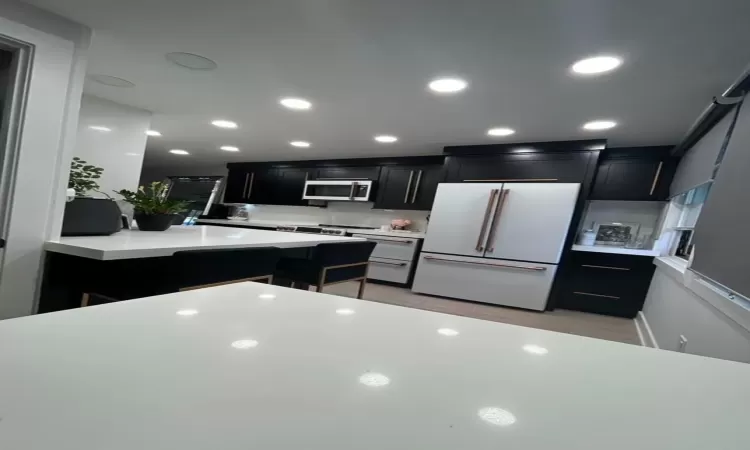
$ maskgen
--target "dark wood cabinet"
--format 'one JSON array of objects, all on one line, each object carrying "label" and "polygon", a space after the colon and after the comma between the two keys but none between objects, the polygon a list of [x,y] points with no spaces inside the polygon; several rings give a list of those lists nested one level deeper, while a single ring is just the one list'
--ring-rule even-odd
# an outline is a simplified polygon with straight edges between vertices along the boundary
[{"label": "dark wood cabinet", "polygon": [[429,165],[385,166],[382,170],[379,182],[378,193],[375,203],[374,208],[381,209],[410,210],[430,210],[435,197],[438,184],[444,180],[444,173],[442,165],[431,164]]},{"label": "dark wood cabinet", "polygon": [[223,200],[224,203],[248,203],[248,198],[247,194],[248,188],[252,174],[251,170],[237,167],[230,169],[227,176]]},{"label": "dark wood cabinet", "polygon": [[488,156],[453,156],[448,159],[448,182],[581,182],[585,177],[589,161],[590,152],[575,152],[573,153],[531,153],[503,154]]},{"label": "dark wood cabinet", "polygon": [[668,155],[668,147],[657,147],[653,148],[639,148],[633,152],[626,149],[614,149],[606,153],[598,166],[590,198],[596,200],[662,201],[668,198],[670,185],[676,169],[677,161]]},{"label": "dark wood cabinet", "polygon": [[305,206],[308,205],[308,201],[302,199],[305,183],[308,180],[316,179],[317,169],[313,168],[289,167],[291,168],[280,168],[272,172],[273,183],[273,194],[272,203],[279,205]]},{"label": "dark wood cabinet", "polygon": [[324,166],[317,169],[316,179],[331,179],[354,180],[378,180],[382,168],[378,165],[368,166],[350,166]]},{"label": "dark wood cabinet", "polygon": [[632,318],[641,310],[646,297],[654,270],[653,257],[573,251],[561,271],[560,287],[556,307],[600,314]]}]

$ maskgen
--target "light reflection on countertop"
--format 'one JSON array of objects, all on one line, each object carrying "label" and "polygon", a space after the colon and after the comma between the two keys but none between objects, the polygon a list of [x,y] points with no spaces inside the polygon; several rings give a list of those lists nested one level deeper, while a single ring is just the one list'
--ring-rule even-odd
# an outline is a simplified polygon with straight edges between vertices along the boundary
[{"label": "light reflection on countertop", "polygon": [[[594,450],[606,439],[606,449],[629,450],[642,447],[646,435],[649,448],[681,449],[742,448],[748,442],[743,423],[750,423],[750,365],[493,322],[256,283],[236,284],[4,321],[0,321],[0,399],[0,448],[18,450],[63,448],[119,450],[177,448],[184,450],[202,450],[220,443],[222,448],[246,448],[249,443],[268,449],[427,448],[434,450],[521,448],[533,450]],[[711,411],[707,414],[689,414],[685,411]],[[344,318],[340,310],[357,312]]]}]

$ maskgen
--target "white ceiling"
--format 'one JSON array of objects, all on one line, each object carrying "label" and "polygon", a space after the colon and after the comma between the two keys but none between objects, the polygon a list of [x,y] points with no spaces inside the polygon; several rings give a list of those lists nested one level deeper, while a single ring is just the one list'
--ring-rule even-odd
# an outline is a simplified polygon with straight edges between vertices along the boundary
[{"label": "white ceiling", "polygon": [[[209,162],[354,157],[440,153],[443,145],[556,140],[606,137],[615,146],[677,143],[713,96],[725,89],[750,61],[749,0],[463,0],[285,0],[263,1],[218,0],[189,2],[178,0],[31,0],[37,5],[88,25],[96,30],[89,62],[89,74],[107,74],[133,81],[135,88],[117,88],[87,83],[86,93],[155,112],[152,127],[164,133],[162,138],[148,138],[147,165],[202,164]],[[622,56],[625,62],[617,72],[592,78],[571,77],[569,66],[579,58],[602,53]],[[188,71],[166,61],[163,54],[176,51],[193,52],[215,60],[219,68],[211,72]],[[469,89],[455,97],[435,96],[426,90],[427,81],[438,75],[458,75],[470,81]],[[280,107],[276,101],[282,96],[301,96],[315,103],[311,112],[295,112]],[[592,133],[580,129],[583,122],[599,118],[617,120],[618,128]],[[484,133],[492,126],[510,126],[518,132],[509,138],[489,138]],[[238,130],[219,130],[209,124],[218,117],[239,122]],[[401,140],[386,146],[373,141],[374,134],[394,134]],[[308,140],[314,145],[306,149],[289,147],[290,140]],[[218,151],[220,145],[239,145],[241,153]],[[169,155],[170,147],[190,150],[191,156]]]}]

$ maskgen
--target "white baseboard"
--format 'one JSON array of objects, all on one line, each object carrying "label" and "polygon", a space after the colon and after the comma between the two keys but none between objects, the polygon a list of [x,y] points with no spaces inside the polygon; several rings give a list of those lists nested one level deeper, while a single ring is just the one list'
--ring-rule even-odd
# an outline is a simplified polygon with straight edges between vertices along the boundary
[{"label": "white baseboard", "polygon": [[[635,319],[638,332],[641,339],[645,344],[645,346],[651,347],[659,349],[660,348],[657,342],[646,318],[642,311],[639,311],[638,315]],[[641,329],[645,330],[645,336],[642,332]]]}]

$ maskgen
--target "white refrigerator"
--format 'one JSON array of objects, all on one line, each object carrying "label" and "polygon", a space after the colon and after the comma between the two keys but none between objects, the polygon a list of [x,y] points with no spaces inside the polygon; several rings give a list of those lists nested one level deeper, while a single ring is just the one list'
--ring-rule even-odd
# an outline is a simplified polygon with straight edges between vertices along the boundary
[{"label": "white refrigerator", "polygon": [[546,304],[573,215],[580,187],[578,183],[444,183],[439,185],[433,206],[427,233],[419,259],[412,290],[421,293],[542,311]]}]

